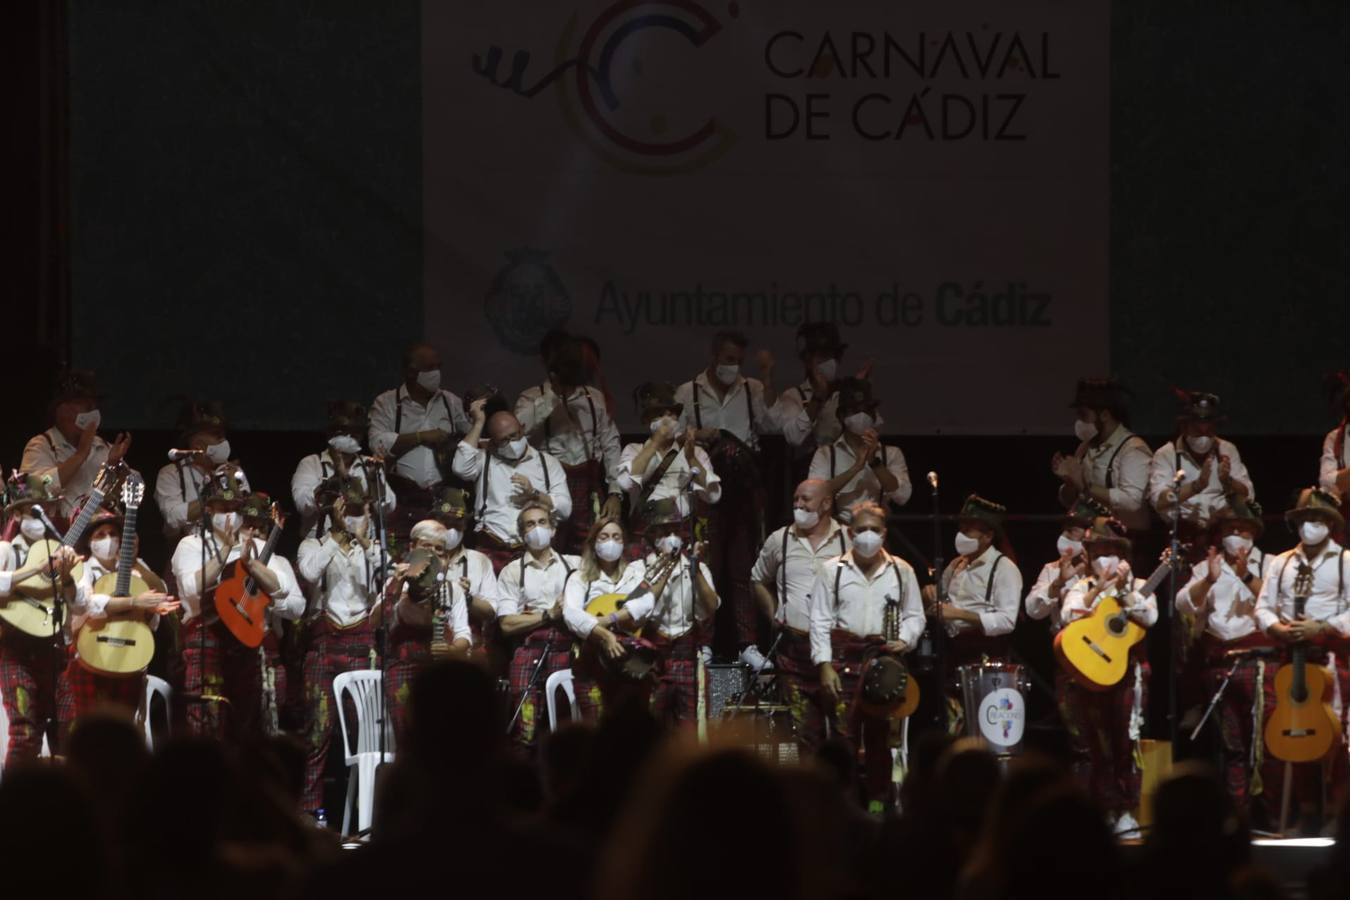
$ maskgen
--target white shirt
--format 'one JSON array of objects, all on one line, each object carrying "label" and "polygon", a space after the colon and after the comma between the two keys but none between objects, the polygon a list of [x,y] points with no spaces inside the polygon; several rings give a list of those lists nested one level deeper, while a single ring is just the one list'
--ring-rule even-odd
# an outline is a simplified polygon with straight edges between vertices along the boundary
[{"label": "white shirt", "polygon": [[[883,496],[879,479],[869,463],[835,494],[834,506],[840,519],[846,523],[850,520],[849,507],[860,500],[880,502]],[[817,448],[810,464],[809,477],[828,481],[845,472],[853,465],[857,457],[845,438],[841,437],[831,444]],[[911,498],[912,488],[903,454],[898,447],[882,445],[881,449],[886,468],[897,480],[898,484],[895,490],[884,496],[896,505],[903,505]]]},{"label": "white shirt", "polygon": [[[389,457],[391,449],[399,435],[438,429],[452,435],[468,433],[471,426],[459,397],[447,390],[440,390],[423,405],[410,397],[405,384],[379,395],[372,404],[369,414],[368,443],[375,455]],[[427,446],[416,446],[397,458],[392,473],[409,480],[423,488],[433,488],[444,480],[436,465],[434,450]]]},{"label": "white shirt", "polygon": [[545,561],[538,560],[530,552],[507,563],[497,577],[498,604],[497,613],[499,617],[527,613],[542,613],[552,608],[561,598],[567,574],[580,568],[579,556],[561,554],[550,548]]},{"label": "white shirt", "polygon": [[[188,507],[200,498],[202,488],[212,475],[188,461],[184,460],[163,466],[158,472],[155,488],[155,500],[164,522],[164,535],[171,540],[177,540],[196,528],[201,520],[188,521]],[[246,474],[241,470],[236,474],[241,488],[246,491],[251,491]]]},{"label": "white shirt", "polygon": [[[0,541],[0,573],[10,573],[21,567],[26,560],[30,544],[20,534],[16,533],[10,541]],[[4,585],[7,589],[0,591],[0,595],[8,594],[8,585]]]},{"label": "white shirt", "polygon": [[752,448],[758,448],[757,434],[771,434],[780,430],[776,418],[764,404],[764,387],[760,381],[739,376],[721,399],[710,384],[706,371],[698,374],[694,379],[679,386],[675,393],[675,401],[683,406],[679,422],[681,432],[691,426],[697,428],[715,428],[728,431]]},{"label": "white shirt", "polygon": [[[110,567],[104,565],[97,557],[91,555],[83,560],[82,576],[76,587],[76,600],[71,604],[70,613],[76,616],[83,615],[93,619],[99,619],[107,617],[107,604],[113,598],[111,594],[97,593],[95,589],[97,581],[106,575],[116,575],[116,562]],[[148,583],[152,581],[158,584],[157,576],[146,577],[152,570],[144,561],[138,558],[132,571],[133,577],[142,577]],[[153,629],[158,626],[159,615],[152,615],[147,621]]]},{"label": "white shirt", "polygon": [[608,415],[603,394],[594,387],[577,387],[562,404],[550,383],[525,389],[515,405],[515,415],[534,446],[552,455],[565,465],[576,466],[594,460],[602,463],[609,492],[616,494],[621,492],[617,479],[620,451],[620,437],[617,428]]},{"label": "white shirt", "polygon": [[[880,553],[883,560],[868,579],[854,561],[851,552],[828,562],[817,579],[811,598],[810,633],[812,662],[819,664],[832,661],[831,630],[841,629],[861,637],[883,634],[885,610],[888,598],[900,600],[899,639],[913,648],[924,629],[925,623],[919,586],[912,567],[903,560],[890,555],[883,549]],[[837,572],[839,581],[838,595],[834,590]]]},{"label": "white shirt", "polygon": [[[563,595],[563,609],[564,621],[570,631],[584,641],[598,623],[598,619],[585,611],[585,605],[597,597],[610,593],[629,594],[642,583],[646,571],[644,561],[638,560],[628,563],[619,577],[615,580],[601,571],[595,581],[587,583],[579,569],[568,576]],[[645,617],[645,610],[631,610],[638,617]]]},{"label": "white shirt", "polygon": [[1061,621],[1067,624],[1090,615],[1104,597],[1114,597],[1125,608],[1130,619],[1146,627],[1150,627],[1157,622],[1158,612],[1156,594],[1143,597],[1137,592],[1146,583],[1144,579],[1134,578],[1131,591],[1123,592],[1120,586],[1099,594],[1088,605],[1087,598],[1098,582],[1095,574],[1080,579],[1065,592],[1060,614]]},{"label": "white shirt", "polygon": [[[1238,577],[1229,562],[1221,556],[1221,572],[1218,580],[1207,588],[1202,605],[1197,606],[1191,597],[1191,590],[1196,584],[1205,585],[1208,572],[1208,561],[1202,561],[1193,567],[1191,579],[1180,589],[1176,598],[1176,608],[1181,612],[1193,616],[1204,625],[1206,632],[1222,641],[1233,641],[1255,633],[1258,629],[1256,614],[1257,597]],[[1261,578],[1263,557],[1260,550],[1253,546],[1248,559],[1248,571],[1257,578]]]},{"label": "white shirt", "polygon": [[76,447],[68,442],[58,429],[54,426],[28,440],[24,449],[19,469],[20,473],[51,478],[51,492],[64,494],[55,511],[59,516],[68,518],[81,499],[90,493],[99,468],[106,462],[110,447],[101,437],[95,436],[88,456],[69,481],[63,484],[58,473],[58,466],[76,454]]},{"label": "white shirt", "polygon": [[1336,444],[1343,431],[1347,426],[1339,425],[1328,433],[1324,439],[1323,444],[1319,470],[1319,485],[1326,490],[1339,493],[1336,482],[1336,476],[1340,469],[1347,467],[1350,463],[1346,458],[1346,447],[1350,441],[1342,441],[1342,452],[1338,455],[1336,451]]},{"label": "white shirt", "polygon": [[302,578],[318,587],[315,593],[316,608],[323,611],[338,627],[347,627],[364,619],[378,599],[375,582],[379,564],[379,547],[373,543],[368,549],[363,549],[358,541],[352,540],[345,552],[330,532],[318,537],[309,537],[299,545],[296,562]]},{"label": "white shirt", "polygon": [[[312,535],[317,522],[318,511],[315,501],[315,491],[321,483],[337,473],[331,450],[326,449],[320,453],[303,457],[297,466],[291,481],[292,498],[302,520],[301,533],[307,536]],[[365,487],[369,485],[365,460],[359,457],[348,467],[348,473]],[[390,513],[396,506],[396,498],[391,488],[385,483],[385,510]]]},{"label": "white shirt", "polygon": [[838,396],[837,392],[831,394],[821,406],[817,416],[813,421],[805,406],[816,394],[809,380],[781,392],[774,409],[776,419],[780,422],[783,436],[790,446],[799,447],[808,443],[825,446],[837,439],[842,432],[837,418]]},{"label": "white shirt", "polygon": [[[762,545],[751,573],[751,581],[775,586],[778,600],[775,621],[801,632],[809,632],[811,595],[826,562],[847,552],[851,546],[847,532],[837,521],[831,520],[827,534],[818,547],[812,548],[810,540],[798,534],[795,526],[785,526],[773,532]],[[783,560],[786,536],[786,566]]]},{"label": "white shirt", "polygon": [[[183,623],[189,622],[201,613],[201,594],[197,583],[202,564],[202,537],[195,532],[184,536],[177,544],[171,562],[183,611]],[[277,577],[279,584],[277,592],[271,595],[272,602],[271,613],[286,619],[298,620],[304,612],[305,599],[299,588],[292,566],[286,559],[275,553],[267,561],[267,566]],[[218,554],[218,547],[214,534],[206,540],[207,563],[212,554]],[[241,540],[233,546],[225,558],[226,563],[239,558],[243,544]],[[255,558],[262,551],[265,542],[257,537],[252,539]],[[219,583],[218,577],[216,582],[207,586],[209,591]],[[208,619],[215,619],[215,613],[212,607]]]},{"label": "white shirt", "polygon": [[[1212,454],[1216,455],[1209,480],[1201,490],[1182,504],[1181,517],[1203,526],[1208,524],[1215,512],[1228,506],[1219,471],[1219,457],[1226,456],[1231,459],[1231,478],[1247,488],[1247,499],[1252,501],[1256,497],[1253,485],[1236,447],[1225,439],[1217,439]],[[1166,443],[1155,452],[1151,466],[1149,496],[1153,506],[1166,521],[1169,517],[1161,511],[1161,500],[1164,494],[1171,494],[1173,478],[1179,467],[1184,471],[1183,485],[1197,481],[1204,461],[1197,462],[1188,450],[1178,454],[1177,441]]]},{"label": "white shirt", "polygon": [[1060,615],[1062,602],[1067,591],[1071,589],[1081,580],[1081,576],[1075,575],[1061,588],[1060,592],[1053,596],[1049,592],[1050,586],[1060,574],[1060,563],[1058,559],[1044,565],[1042,569],[1024,601],[1024,606],[1029,618],[1038,620],[1049,617],[1052,634],[1058,631],[1063,625]]},{"label": "white shirt", "polygon": [[[473,644],[473,636],[469,623],[467,602],[464,593],[457,582],[457,578],[452,578],[442,601],[448,603],[445,618],[445,641],[449,644],[461,640]],[[406,582],[401,586],[400,599],[410,593]],[[395,618],[398,619],[398,606],[394,604]]]},{"label": "white shirt", "polygon": [[[953,575],[955,560],[948,565],[943,575],[946,586],[947,601],[957,608],[976,613],[980,621],[978,628],[984,635],[992,637],[1011,633],[1015,626],[1020,606],[1023,584],[1020,571],[1013,561],[1005,557],[991,544],[985,551]],[[948,634],[953,635],[978,629],[973,623],[952,620],[944,623]]]},{"label": "white shirt", "polygon": [[1341,635],[1350,635],[1350,612],[1342,579],[1342,566],[1349,570],[1343,548],[1333,540],[1328,540],[1321,553],[1313,560],[1308,560],[1301,544],[1265,562],[1262,590],[1257,602],[1256,617],[1261,630],[1268,631],[1275,623],[1294,621],[1294,585],[1301,563],[1311,564],[1313,571],[1313,586],[1305,606],[1305,619],[1327,621]]},{"label": "white shirt", "polygon": [[[677,504],[682,516],[687,517],[691,512],[687,488],[693,480],[694,474],[682,449],[672,447],[676,452],[676,456],[662,474],[659,481],[648,497],[649,502],[678,497]],[[647,482],[659,468],[666,453],[654,453],[642,475],[634,475],[632,465],[645,443],[631,443],[623,447],[618,475],[620,487],[629,492],[631,501],[636,505]],[[706,474],[706,485],[693,484],[693,491],[704,503],[713,504],[719,501],[722,492],[720,479],[714,471],[709,457],[702,447],[696,446],[694,452],[698,467]]]},{"label": "white shirt", "polygon": [[[705,620],[700,616],[696,602],[697,584],[688,558],[683,558],[667,580],[666,584],[646,620],[652,623],[661,634],[670,639],[677,639],[690,631],[696,623]],[[699,569],[702,576],[712,588],[716,590],[711,571],[700,560]],[[649,572],[660,558],[655,554],[648,554],[644,562]],[[720,607],[720,597],[716,604]]]},{"label": "white shirt", "polygon": [[459,578],[469,579],[469,592],[472,598],[484,600],[497,614],[499,602],[498,582],[490,559],[484,554],[476,550],[466,548],[461,545],[446,560],[447,578],[451,578],[455,590],[460,592]]},{"label": "white shirt", "polygon": [[1150,486],[1150,471],[1153,455],[1147,444],[1123,425],[1119,425],[1098,447],[1084,441],[1074,455],[1080,459],[1086,488],[1098,486],[1108,490],[1110,510],[1131,530],[1145,530],[1151,523],[1145,499]]},{"label": "white shirt", "polygon": [[480,450],[461,441],[456,447],[452,468],[455,475],[469,482],[474,482],[475,531],[484,531],[506,544],[519,545],[518,522],[519,508],[512,499],[518,489],[511,479],[518,474],[526,477],[534,489],[548,494],[552,498],[554,512],[558,520],[567,519],[572,510],[572,499],[561,464],[552,456],[528,446],[520,460],[506,461],[489,450]]}]

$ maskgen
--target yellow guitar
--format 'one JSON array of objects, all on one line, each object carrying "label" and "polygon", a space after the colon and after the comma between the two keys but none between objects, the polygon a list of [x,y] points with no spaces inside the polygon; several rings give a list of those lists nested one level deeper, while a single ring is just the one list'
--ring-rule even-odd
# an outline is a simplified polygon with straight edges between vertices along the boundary
[{"label": "yellow guitar", "polygon": [[[78,632],[77,645],[81,665],[94,672],[105,675],[119,676],[140,674],[149,664],[154,653],[154,637],[143,612],[131,611],[96,619],[86,619]],[[144,494],[144,485],[139,475],[131,473],[123,485],[122,494],[125,510],[120,552],[116,572],[103,575],[94,586],[94,592],[107,594],[113,597],[133,597],[152,589],[136,563],[135,538],[138,509]]]}]

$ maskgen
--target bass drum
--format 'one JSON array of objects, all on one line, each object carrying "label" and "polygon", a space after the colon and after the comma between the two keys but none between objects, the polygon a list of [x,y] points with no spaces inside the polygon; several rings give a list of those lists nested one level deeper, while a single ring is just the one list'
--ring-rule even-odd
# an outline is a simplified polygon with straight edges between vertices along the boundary
[{"label": "bass drum", "polygon": [[1002,756],[1016,755],[1021,752],[1027,720],[1027,695],[1029,684],[1023,666],[1009,663],[988,662],[958,667],[957,672],[964,712],[966,734],[984,740],[995,754]]}]

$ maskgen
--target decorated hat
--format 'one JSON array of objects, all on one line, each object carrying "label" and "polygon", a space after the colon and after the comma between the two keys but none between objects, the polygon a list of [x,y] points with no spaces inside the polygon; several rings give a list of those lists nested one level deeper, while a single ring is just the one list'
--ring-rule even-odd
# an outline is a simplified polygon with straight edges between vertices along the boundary
[{"label": "decorated hat", "polygon": [[1221,408],[1220,398],[1214,393],[1173,388],[1174,393],[1181,405],[1178,415],[1179,420],[1187,422],[1219,422],[1227,419]]},{"label": "decorated hat", "polygon": [[1258,537],[1264,532],[1263,508],[1257,500],[1245,500],[1239,497],[1234,496],[1229,498],[1229,505],[1216,511],[1212,525],[1216,534],[1221,533],[1226,525],[1235,524],[1244,524],[1252,528]]},{"label": "decorated hat", "polygon": [[873,410],[880,404],[873,398],[872,385],[869,380],[849,376],[840,379],[837,385],[838,399],[837,407],[840,412],[856,410]]},{"label": "decorated hat", "polygon": [[[110,497],[105,499],[103,503],[93,514],[75,546],[76,551],[82,555],[87,555],[90,551],[90,542],[93,532],[100,526],[106,524],[114,525],[120,535],[123,529],[124,518],[125,514],[120,503]],[[81,510],[77,508],[72,514],[72,520],[80,514]]]},{"label": "decorated hat", "polygon": [[1068,511],[1065,517],[1066,525],[1075,525],[1083,527],[1089,527],[1096,518],[1110,517],[1110,510],[1098,501],[1088,495],[1080,495]]},{"label": "decorated hat", "polygon": [[1085,377],[1078,380],[1073,400],[1069,405],[1072,408],[1111,409],[1124,407],[1131,392],[1112,377]]},{"label": "decorated hat", "polygon": [[415,572],[406,582],[410,594],[414,600],[422,600],[433,595],[437,588],[443,569],[442,559],[432,551],[422,548],[414,548],[407,555],[404,561],[408,566],[410,573]]},{"label": "decorated hat", "polygon": [[639,412],[640,418],[647,419],[666,411],[673,411],[677,416],[683,411],[683,405],[675,401],[675,387],[669,383],[655,382],[649,382],[638,386],[634,393],[635,402]]},{"label": "decorated hat", "polygon": [[191,435],[202,432],[224,432],[228,425],[221,405],[215,401],[196,401],[188,400],[180,411],[177,423],[181,440],[185,441]]},{"label": "decorated hat", "polygon": [[1309,487],[1300,492],[1294,508],[1285,512],[1285,520],[1291,525],[1296,525],[1309,518],[1323,516],[1334,521],[1338,528],[1343,528],[1345,524],[1340,508],[1341,501],[1339,495],[1319,487]]},{"label": "decorated hat", "polygon": [[335,401],[328,404],[327,415],[327,431],[330,437],[340,434],[352,434],[359,438],[365,435],[368,425],[368,415],[365,405],[352,401]]},{"label": "decorated hat", "polygon": [[678,497],[670,497],[659,500],[650,500],[642,507],[642,521],[649,526],[655,526],[683,522],[686,517],[681,513]]},{"label": "decorated hat", "polygon": [[315,504],[320,509],[331,509],[338,499],[342,499],[347,507],[362,506],[370,500],[366,487],[361,480],[351,476],[343,477],[335,474],[326,479],[317,486],[314,493]]},{"label": "decorated hat", "polygon": [[433,502],[429,510],[430,516],[435,519],[446,518],[465,518],[468,514],[468,495],[462,488],[448,486],[443,486],[436,490]]},{"label": "decorated hat", "polygon": [[26,508],[35,503],[56,503],[62,499],[62,492],[53,489],[53,479],[49,476],[42,476],[12,472],[7,482],[6,493],[7,497],[6,514],[10,514],[19,509]]},{"label": "decorated hat", "polygon": [[237,469],[227,465],[217,468],[203,484],[200,491],[202,503],[224,506],[230,509],[238,509],[248,493],[239,480]]},{"label": "decorated hat", "polygon": [[53,396],[53,405],[69,401],[80,400],[97,401],[100,396],[97,390],[94,373],[90,370],[72,369],[66,371],[59,378]]},{"label": "decorated hat", "polygon": [[843,353],[847,345],[842,343],[837,326],[832,322],[815,322],[800,324],[796,336],[796,345],[799,356],[815,353],[837,356]]},{"label": "decorated hat", "polygon": [[1127,535],[1127,529],[1119,520],[1112,517],[1098,517],[1092,523],[1083,539],[1083,543],[1085,547],[1096,545],[1112,545],[1116,547],[1125,555],[1129,555],[1133,545]]},{"label": "decorated hat", "polygon": [[265,492],[258,491],[245,495],[239,508],[239,512],[244,520],[261,521],[270,521],[273,499]]},{"label": "decorated hat", "polygon": [[990,527],[995,533],[1001,533],[1007,512],[1006,507],[972,493],[966,499],[958,515],[959,522],[975,521]]}]

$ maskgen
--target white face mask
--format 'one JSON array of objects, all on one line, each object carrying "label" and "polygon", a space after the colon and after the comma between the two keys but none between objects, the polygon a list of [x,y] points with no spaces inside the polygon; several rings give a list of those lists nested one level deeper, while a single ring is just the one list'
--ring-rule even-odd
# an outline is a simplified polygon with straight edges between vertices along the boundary
[{"label": "white face mask", "polygon": [[1057,550],[1060,555],[1068,554],[1075,556],[1082,552],[1083,546],[1081,542],[1072,540],[1061,533],[1056,544]]},{"label": "white face mask", "polygon": [[801,508],[794,508],[793,513],[794,522],[799,528],[808,529],[815,527],[818,523],[820,518],[819,513]]},{"label": "white face mask", "polygon": [[662,416],[650,422],[650,430],[655,435],[662,427],[667,426],[673,431],[677,426],[677,419],[672,416]]},{"label": "white face mask", "polygon": [[220,465],[228,461],[230,453],[230,445],[227,439],[210,445],[205,448],[205,455],[208,460],[216,465]]},{"label": "white face mask", "polygon": [[1074,425],[1074,432],[1076,437],[1081,441],[1086,442],[1091,440],[1097,436],[1098,432],[1098,428],[1094,423],[1080,419],[1076,419]]},{"label": "white face mask", "polygon": [[30,517],[25,517],[21,520],[20,527],[20,532],[25,539],[30,542],[34,542],[39,540],[45,535],[45,526],[40,520]]},{"label": "white face mask", "polygon": [[954,543],[956,551],[959,555],[968,555],[973,553],[979,549],[980,543],[978,539],[968,536],[959,530],[955,536]]},{"label": "white face mask", "polygon": [[240,518],[238,514],[233,512],[213,513],[211,519],[213,529],[221,533],[232,533],[237,530],[239,526]]},{"label": "white face mask", "polygon": [[441,382],[441,373],[439,369],[433,369],[417,373],[416,380],[417,384],[426,390],[434,392],[439,390]]},{"label": "white face mask", "polygon": [[1305,521],[1299,525],[1299,534],[1304,546],[1317,546],[1327,539],[1329,532],[1329,526],[1325,523],[1313,521]]},{"label": "white face mask", "polygon": [[835,358],[830,358],[821,362],[816,365],[816,371],[821,378],[828,383],[833,381],[836,375],[838,362]]},{"label": "white face mask", "polygon": [[452,551],[459,547],[463,536],[461,530],[454,528],[447,528],[443,538],[443,544],[446,549]]},{"label": "white face mask", "polygon": [[96,431],[101,422],[101,414],[99,409],[94,409],[89,411],[77,414],[74,421],[77,428],[84,430],[92,425]]},{"label": "white face mask", "polygon": [[844,426],[852,433],[856,435],[861,435],[868,429],[873,427],[875,422],[874,418],[869,413],[863,412],[858,412],[846,416],[843,421]]},{"label": "white face mask", "polygon": [[623,545],[621,541],[612,539],[598,541],[595,546],[595,552],[597,557],[602,560],[608,562],[612,562],[618,560],[622,554],[623,550]]},{"label": "white face mask", "polygon": [[1108,578],[1117,573],[1120,561],[1119,557],[1112,555],[1096,557],[1092,561],[1092,566],[1095,573],[1100,577],[1104,579]]},{"label": "white face mask", "polygon": [[1225,536],[1222,541],[1225,551],[1230,554],[1235,556],[1244,550],[1249,551],[1253,548],[1253,543],[1252,539],[1240,534],[1230,534]]},{"label": "white face mask", "polygon": [[357,534],[364,525],[367,518],[363,515],[354,517],[348,516],[343,516],[343,524],[345,531],[349,534]]},{"label": "white face mask", "polygon": [[881,534],[873,531],[862,531],[855,533],[852,537],[852,543],[855,551],[855,555],[868,559],[875,555],[882,546],[884,539]]},{"label": "white face mask", "polygon": [[682,548],[683,544],[681,536],[677,534],[671,534],[661,537],[657,542],[657,548],[659,552],[670,554],[676,553]]},{"label": "white face mask", "polygon": [[339,434],[329,439],[328,446],[335,452],[353,455],[359,454],[361,450],[361,446],[358,440],[347,434]]},{"label": "white face mask", "polygon": [[90,542],[90,548],[93,555],[100,560],[111,560],[120,552],[120,539],[112,535],[108,535],[103,537],[95,539]]},{"label": "white face mask", "polygon": [[1201,436],[1197,437],[1187,437],[1186,442],[1190,449],[1195,453],[1202,456],[1208,454],[1214,445],[1214,438],[1209,436]]},{"label": "white face mask", "polygon": [[740,365],[718,365],[715,370],[717,379],[723,386],[729,386],[734,384],[740,373]]},{"label": "white face mask", "polygon": [[528,446],[528,440],[522,437],[502,444],[498,446],[497,451],[498,455],[502,458],[509,461],[515,461],[521,459],[525,453]]},{"label": "white face mask", "polygon": [[555,530],[548,526],[536,525],[527,530],[524,536],[525,543],[531,550],[540,551],[550,546]]}]

